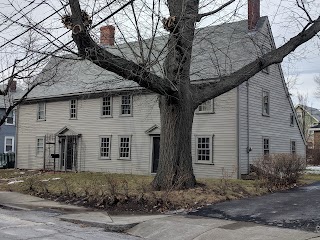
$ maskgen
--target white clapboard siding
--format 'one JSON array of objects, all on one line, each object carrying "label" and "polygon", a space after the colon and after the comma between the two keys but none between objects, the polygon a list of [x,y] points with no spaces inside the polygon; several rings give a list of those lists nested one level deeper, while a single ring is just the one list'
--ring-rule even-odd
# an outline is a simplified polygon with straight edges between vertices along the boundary
[{"label": "white clapboard siding", "polygon": [[[305,145],[299,129],[297,119],[295,119],[294,126],[290,126],[290,114],[294,114],[294,111],[291,106],[290,101],[290,96],[286,93],[285,88],[281,79],[280,70],[278,65],[272,65],[270,68],[270,73],[268,74],[262,72],[257,74],[254,78],[250,79],[249,84],[249,143],[248,145],[247,110],[247,88],[245,83],[240,88],[240,141],[241,174],[246,174],[248,169],[248,160],[247,145],[253,149],[249,154],[249,159],[250,163],[263,155],[263,137],[268,137],[270,142],[270,153],[291,153],[290,142],[292,140],[296,141],[296,150],[299,155],[305,156]],[[270,94],[270,116],[262,116],[262,90],[268,90]]]},{"label": "white clapboard siding", "polygon": [[[24,104],[19,107],[18,142],[19,146],[17,156],[18,168],[37,169],[43,167],[43,156],[39,157],[35,156],[36,146],[36,137],[48,134],[54,134],[66,126],[76,133],[81,134],[78,153],[78,166],[80,171],[95,171],[124,173],[143,174],[147,175],[151,173],[151,137],[145,132],[154,125],[160,126],[160,118],[157,95],[151,94],[133,95],[133,117],[123,117],[119,115],[120,107],[120,96],[113,96],[113,114],[112,118],[101,118],[100,114],[101,98],[96,98],[78,99],[78,107],[77,120],[69,120],[69,101],[65,100],[50,102],[46,102],[46,121],[36,121],[36,116],[37,104]],[[231,172],[236,166],[236,124],[235,91],[231,91],[215,99],[215,114],[196,114],[194,122],[193,135],[208,135],[208,133],[214,135],[213,158],[214,165],[206,165],[194,164],[194,169],[196,177],[218,177],[222,176],[222,169]],[[118,139],[120,135],[132,135],[131,156],[131,160],[119,160]],[[99,136],[111,136],[111,160],[103,160],[99,158]],[[193,148],[193,156],[195,159],[195,140],[193,136],[192,144]]]}]

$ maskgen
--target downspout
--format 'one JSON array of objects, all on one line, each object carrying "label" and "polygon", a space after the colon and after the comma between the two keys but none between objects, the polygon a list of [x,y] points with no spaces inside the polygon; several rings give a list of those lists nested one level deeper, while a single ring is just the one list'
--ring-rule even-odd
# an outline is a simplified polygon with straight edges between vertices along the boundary
[{"label": "downspout", "polygon": [[251,152],[250,145],[250,124],[249,113],[250,115],[249,106],[249,79],[246,83],[247,91],[247,169],[248,175],[250,172],[250,150]]},{"label": "downspout", "polygon": [[18,131],[19,115],[19,110],[20,106],[18,104],[17,109],[15,115],[16,120],[15,127],[16,128],[15,135],[15,167],[14,165],[15,169],[17,169],[18,164],[17,166],[18,152]]},{"label": "downspout", "polygon": [[241,177],[241,169],[240,152],[240,113],[239,115],[240,110],[239,109],[240,105],[239,86],[237,88],[237,142],[238,140],[237,149],[237,166],[238,164],[237,178],[240,179]]}]

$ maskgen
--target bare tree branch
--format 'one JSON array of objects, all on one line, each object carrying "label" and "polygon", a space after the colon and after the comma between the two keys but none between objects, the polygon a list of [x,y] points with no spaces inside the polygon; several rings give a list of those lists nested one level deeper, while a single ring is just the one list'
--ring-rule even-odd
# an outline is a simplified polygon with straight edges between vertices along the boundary
[{"label": "bare tree branch", "polygon": [[203,17],[207,17],[208,16],[213,15],[219,12],[237,0],[231,0],[229,1],[218,8],[212,11],[206,13],[200,14],[198,14],[197,19],[196,21],[199,22]]},{"label": "bare tree branch", "polygon": [[320,16],[309,28],[292,38],[286,43],[282,46],[267,53],[262,56],[254,61],[248,64],[239,70],[227,76],[219,78],[217,82],[204,83],[197,85],[192,86],[195,92],[201,92],[201,94],[194,94],[196,99],[195,102],[195,108],[200,104],[208,100],[216,97],[222,94],[231,90],[247,80],[268,66],[282,62],[283,58],[293,51],[302,44],[306,42],[319,33],[320,29]]}]

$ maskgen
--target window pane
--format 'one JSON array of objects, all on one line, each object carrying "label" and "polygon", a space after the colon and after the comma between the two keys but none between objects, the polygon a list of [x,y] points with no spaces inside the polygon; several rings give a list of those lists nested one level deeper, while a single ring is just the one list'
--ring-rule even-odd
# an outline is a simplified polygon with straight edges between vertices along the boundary
[{"label": "window pane", "polygon": [[210,161],[211,155],[210,138],[206,137],[198,137],[197,140],[197,160],[200,161]]},{"label": "window pane", "polygon": [[122,96],[121,101],[121,114],[124,115],[131,115],[131,96],[129,95],[124,95],[126,96]]}]

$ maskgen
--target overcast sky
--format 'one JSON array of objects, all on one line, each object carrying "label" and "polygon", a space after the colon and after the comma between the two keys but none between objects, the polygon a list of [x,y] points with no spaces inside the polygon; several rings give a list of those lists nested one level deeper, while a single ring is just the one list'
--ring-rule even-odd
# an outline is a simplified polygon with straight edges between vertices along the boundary
[{"label": "overcast sky", "polygon": [[[314,94],[316,86],[314,82],[314,77],[320,75],[320,52],[319,48],[320,44],[320,40],[319,40],[307,42],[304,46],[297,49],[295,53],[286,58],[283,64],[282,64],[285,75],[291,79],[297,78],[297,83],[291,91],[295,103],[297,103],[295,96],[298,91],[303,94],[308,94],[309,104],[320,109],[320,99],[315,98]],[[296,34],[305,23],[303,19],[306,15],[296,6],[296,0],[261,0],[261,15],[270,17],[269,18],[277,46],[280,46],[283,42]],[[240,6],[240,10],[237,12],[237,16],[231,19],[247,19],[247,0],[238,0],[224,12],[219,14],[221,16],[230,13],[234,10],[235,6]],[[315,19],[320,15],[320,0],[304,0],[308,9],[310,15]],[[49,14],[48,5],[46,8],[38,9],[32,14],[33,20],[40,19]],[[5,4],[8,0],[1,0],[0,5],[0,12],[3,13],[14,12],[14,10],[9,10]],[[16,31],[16,29],[10,29],[10,32],[0,33],[0,44],[7,39],[10,39],[9,34]],[[213,0],[200,0],[200,3],[210,3],[203,11],[217,8],[212,4]],[[216,15],[212,19],[209,18],[204,21],[204,25],[213,23],[220,16]],[[60,16],[55,15],[51,21],[57,23],[61,27],[61,23]],[[12,1],[23,6],[29,3],[29,1],[21,0],[14,0]],[[53,3],[52,6],[60,7],[61,5],[59,0],[49,0],[47,1]],[[87,6],[90,6],[90,0],[83,0]],[[100,0],[103,4],[108,1],[104,0]],[[220,0],[220,4],[227,1]],[[50,30],[54,33],[55,29]],[[40,2],[40,0],[36,0],[36,2]],[[53,27],[47,24],[46,26]],[[3,55],[0,56],[3,60]]]}]

